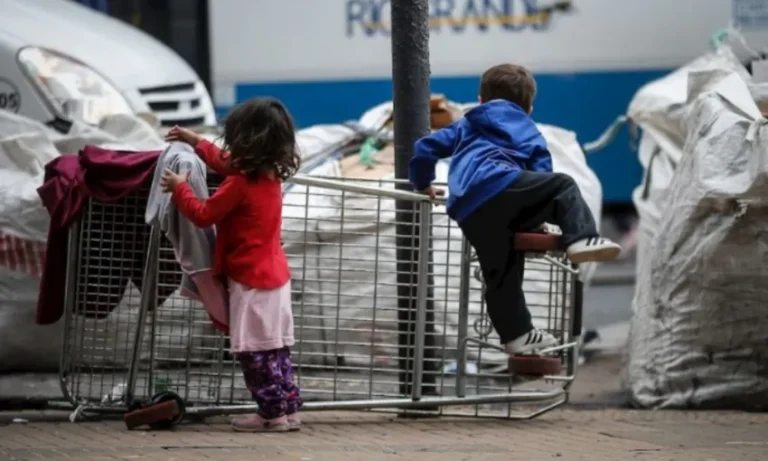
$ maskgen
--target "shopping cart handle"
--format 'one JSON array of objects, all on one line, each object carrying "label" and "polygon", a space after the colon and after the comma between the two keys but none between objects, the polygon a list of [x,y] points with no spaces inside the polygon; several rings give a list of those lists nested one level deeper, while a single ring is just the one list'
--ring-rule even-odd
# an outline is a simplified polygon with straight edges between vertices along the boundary
[{"label": "shopping cart handle", "polygon": [[354,182],[354,178],[350,178],[346,181],[302,174],[296,174],[287,181],[308,187],[322,188],[347,192],[370,195],[376,197],[383,197],[397,200],[401,200],[417,202],[431,202],[437,205],[441,205],[445,203],[444,197],[438,197],[432,200],[426,195],[419,193],[390,188],[385,188],[359,184]]},{"label": "shopping cart handle", "polygon": [[564,248],[561,241],[561,236],[556,234],[536,233],[516,233],[514,237],[514,248],[519,251],[524,252],[548,252],[563,251]]}]

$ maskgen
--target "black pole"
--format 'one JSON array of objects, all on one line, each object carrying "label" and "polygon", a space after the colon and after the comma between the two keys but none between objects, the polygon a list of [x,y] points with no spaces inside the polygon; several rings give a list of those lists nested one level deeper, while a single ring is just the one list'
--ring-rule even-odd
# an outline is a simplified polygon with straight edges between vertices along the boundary
[{"label": "black pole", "polygon": [[[391,0],[391,38],[392,42],[395,166],[396,178],[408,179],[408,165],[412,156],[415,142],[430,132],[430,74],[428,40],[429,36],[429,0]],[[436,393],[436,362],[428,358],[434,355],[434,330],[433,283],[429,280],[417,280],[418,240],[420,231],[430,231],[418,227],[418,205],[408,201],[398,201],[396,205],[398,312],[399,377],[401,394],[411,395],[416,307],[416,283],[429,283],[425,358],[422,393],[428,395]],[[409,185],[400,185],[402,189],[410,190]]]},{"label": "black pole", "polygon": [[197,34],[197,64],[196,68],[197,72],[209,93],[213,93],[212,82],[210,42],[209,0],[197,0],[196,26]]}]

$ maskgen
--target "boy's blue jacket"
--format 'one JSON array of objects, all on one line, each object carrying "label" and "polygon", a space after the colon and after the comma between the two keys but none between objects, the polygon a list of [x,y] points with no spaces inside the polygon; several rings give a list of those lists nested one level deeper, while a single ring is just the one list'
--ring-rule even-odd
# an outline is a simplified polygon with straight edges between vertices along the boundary
[{"label": "boy's blue jacket", "polygon": [[438,160],[451,157],[448,182],[449,194],[447,201],[447,210],[450,217],[460,223],[487,201],[503,191],[517,178],[522,170],[552,172],[552,160],[544,138],[529,115],[519,105],[503,100],[492,100],[471,110],[460,120],[447,127],[419,140],[409,166],[409,180],[417,190],[423,190],[430,186],[435,177],[435,166]]}]

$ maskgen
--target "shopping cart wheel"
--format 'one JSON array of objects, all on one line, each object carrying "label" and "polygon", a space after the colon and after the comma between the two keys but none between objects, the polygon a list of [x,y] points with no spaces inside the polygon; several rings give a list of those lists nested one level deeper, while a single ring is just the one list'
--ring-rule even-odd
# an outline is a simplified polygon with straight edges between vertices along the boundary
[{"label": "shopping cart wheel", "polygon": [[185,411],[185,405],[180,396],[173,392],[168,391],[164,391],[154,395],[149,402],[134,404],[124,416],[124,420],[127,428],[131,430],[137,427],[146,425],[155,430],[169,429],[178,424],[183,420]]},{"label": "shopping cart wheel", "polygon": [[513,375],[532,377],[537,377],[558,375],[561,373],[562,365],[560,358],[526,355],[517,355],[509,358],[508,369]]},{"label": "shopping cart wheel", "polygon": [[168,429],[179,424],[183,420],[185,413],[185,404],[182,398],[176,393],[169,391],[163,391],[152,397],[152,406],[159,406],[171,402],[175,403],[177,410],[174,415],[154,423],[150,424],[150,428],[155,429]]}]

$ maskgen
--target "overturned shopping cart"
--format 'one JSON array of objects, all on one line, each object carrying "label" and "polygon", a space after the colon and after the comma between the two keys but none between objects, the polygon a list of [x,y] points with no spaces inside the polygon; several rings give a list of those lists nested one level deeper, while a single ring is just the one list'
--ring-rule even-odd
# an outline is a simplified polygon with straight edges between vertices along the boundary
[{"label": "overturned shopping cart", "polygon": [[[299,176],[294,179],[285,197],[283,235],[292,273],[293,301],[297,343],[293,350],[297,384],[301,387],[306,410],[379,409],[528,419],[565,403],[577,367],[577,345],[581,329],[582,289],[578,269],[567,261],[553,236],[518,235],[519,250],[528,252],[525,288],[535,325],[551,332],[561,343],[547,352],[558,358],[562,372],[535,378],[517,376],[508,370],[506,357],[496,343],[483,305],[482,284],[470,247],[440,205],[436,206],[423,196],[398,189],[396,181],[326,178]],[[239,367],[228,352],[227,338],[213,328],[201,304],[179,297],[177,290],[181,274],[169,243],[159,230],[134,217],[144,215],[148,190],[146,186],[119,201],[108,204],[90,201],[80,221],[70,230],[64,344],[60,383],[67,399],[78,408],[74,416],[96,413],[122,413],[134,408],[136,401],[173,401],[179,417],[163,424],[177,423],[182,413],[201,416],[253,412],[255,407],[241,377]],[[121,254],[146,254],[141,280],[125,283],[136,270],[133,258],[115,257],[114,245],[121,245]],[[109,299],[113,309],[107,318],[89,315],[89,309],[101,312]],[[418,258],[402,264],[403,250]]]}]

